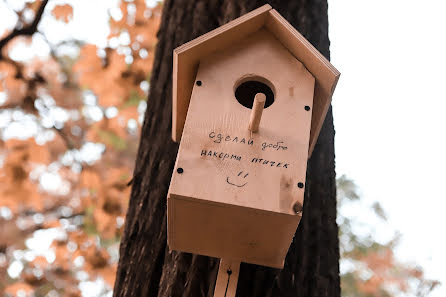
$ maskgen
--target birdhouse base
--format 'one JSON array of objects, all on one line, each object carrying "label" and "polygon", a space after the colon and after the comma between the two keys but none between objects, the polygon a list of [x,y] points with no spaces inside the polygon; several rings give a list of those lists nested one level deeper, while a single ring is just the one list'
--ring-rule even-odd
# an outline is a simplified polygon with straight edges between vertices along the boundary
[{"label": "birdhouse base", "polygon": [[233,259],[249,263],[278,268],[282,268],[290,244],[300,220],[301,216],[268,211],[181,196],[171,193],[168,199],[168,244],[171,249],[214,257]]}]

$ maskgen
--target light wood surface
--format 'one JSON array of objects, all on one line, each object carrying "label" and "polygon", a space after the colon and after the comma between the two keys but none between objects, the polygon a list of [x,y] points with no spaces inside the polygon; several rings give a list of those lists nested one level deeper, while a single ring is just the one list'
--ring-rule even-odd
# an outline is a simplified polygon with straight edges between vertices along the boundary
[{"label": "light wood surface", "polygon": [[227,259],[221,259],[220,261],[218,273],[214,293],[214,297],[235,297],[236,293],[237,286],[240,266],[240,262],[236,261],[232,261]]},{"label": "light wood surface", "polygon": [[338,70],[307,40],[292,26],[275,10],[271,9],[265,25],[275,36],[297,59],[303,63],[308,70],[312,73],[315,78],[315,87],[312,114],[312,119],[309,154],[311,155],[315,145],[327,112],[331,102],[332,96],[338,81],[340,74]]},{"label": "light wood surface", "polygon": [[262,115],[266,100],[266,96],[262,93],[258,93],[257,95],[256,93],[254,100],[250,117],[248,128],[250,131],[254,133],[258,131]]},{"label": "light wood surface", "polygon": [[[332,64],[321,54],[276,11],[269,5],[265,5],[233,21],[181,46],[174,50],[173,89],[173,103],[172,136],[174,141],[180,141],[197,72],[200,61],[219,49],[224,49],[237,44],[249,35],[263,28],[267,28],[288,51],[296,58],[312,73],[316,80],[314,92],[315,100],[312,110],[313,118],[311,129],[309,152],[311,154],[321,128],[340,74]],[[271,63],[269,67],[277,67]]]},{"label": "light wood surface", "polygon": [[[305,106],[312,107],[314,84],[314,78],[268,30],[262,29],[229,48],[215,53],[200,62],[196,79],[203,83],[194,86],[177,159],[176,167],[185,170],[180,174],[174,172],[169,190],[168,203],[168,234],[169,246],[173,249],[216,257],[237,259],[246,262],[281,268],[300,218],[292,209],[296,202],[303,205],[304,189],[297,186],[299,182],[305,183],[307,159],[312,113],[305,110]],[[274,92],[275,103],[263,110],[259,132],[251,134],[246,125],[252,110],[241,105],[234,96],[234,90],[240,81],[258,80],[268,85]]]},{"label": "light wood surface", "polygon": [[270,5],[265,5],[257,9],[187,43],[175,49],[173,55],[173,95],[172,136],[174,141],[180,141],[183,130],[192,90],[195,82],[195,78],[200,60],[217,50],[229,47],[236,41],[244,38],[251,33],[255,32],[262,27],[271,7]]}]

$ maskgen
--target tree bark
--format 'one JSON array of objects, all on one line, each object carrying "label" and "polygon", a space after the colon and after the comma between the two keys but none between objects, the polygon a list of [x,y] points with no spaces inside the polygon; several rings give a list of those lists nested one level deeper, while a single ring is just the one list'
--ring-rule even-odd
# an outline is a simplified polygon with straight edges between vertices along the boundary
[{"label": "tree bark", "polygon": [[[266,1],[244,0],[165,0],[151,81],[147,108],[138,152],[125,228],[120,248],[120,257],[113,296],[187,297],[212,296],[218,268],[218,259],[184,253],[169,251],[166,241],[166,197],[178,147],[171,139],[172,53],[174,48],[266,3]],[[336,221],[336,191],[334,163],[334,131],[332,113],[330,109],[308,166],[303,216],[287,256],[284,269],[280,270],[242,263],[237,292],[237,297],[296,296],[318,296],[335,297],[340,295],[338,232]],[[270,4],[307,38],[322,54],[329,58],[327,0],[270,0]]]}]

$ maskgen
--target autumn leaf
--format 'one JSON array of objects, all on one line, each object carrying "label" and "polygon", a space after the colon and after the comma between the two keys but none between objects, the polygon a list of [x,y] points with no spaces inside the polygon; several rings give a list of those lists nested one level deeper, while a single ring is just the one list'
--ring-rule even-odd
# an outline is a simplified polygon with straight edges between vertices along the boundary
[{"label": "autumn leaf", "polygon": [[27,209],[30,210],[40,211],[45,207],[47,197],[41,194],[36,183],[32,181],[29,177],[30,172],[39,164],[45,164],[49,162],[50,158],[47,147],[36,144],[35,140],[31,138],[25,141],[12,139],[5,142],[5,147],[8,153],[1,171],[0,180],[0,205],[8,206],[13,212]]},{"label": "autumn leaf", "polygon": [[102,59],[97,55],[98,49],[95,45],[86,45],[81,50],[79,61],[74,66],[74,71],[78,74],[81,85],[90,88],[99,99],[99,104],[103,106],[115,106],[119,105],[127,99],[132,85],[127,82],[123,73],[128,69],[123,55],[119,54],[115,51],[108,51],[106,56]]},{"label": "autumn leaf", "polygon": [[6,102],[2,105],[12,105],[10,106],[18,105],[22,101],[26,94],[27,88],[26,82],[19,78],[17,70],[14,66],[5,62],[0,61],[0,86],[1,90],[7,92]]},{"label": "autumn leaf", "polygon": [[127,147],[126,141],[122,138],[120,137],[116,134],[110,131],[104,130],[99,130],[97,131],[99,138],[100,141],[110,145],[115,149],[121,151],[121,150],[125,150]]},{"label": "autumn leaf", "polygon": [[64,22],[67,23],[72,19],[73,15],[73,9],[71,5],[67,4],[62,4],[64,5],[56,5],[53,9],[51,13],[56,19]]},{"label": "autumn leaf", "polygon": [[34,292],[34,288],[30,285],[26,283],[18,282],[16,283],[15,283],[6,287],[5,290],[4,290],[7,295],[12,296],[31,296]]},{"label": "autumn leaf", "polygon": [[[2,114],[0,132],[0,216],[0,234],[6,234],[3,239],[0,235],[0,247],[5,248],[6,264],[0,268],[0,295],[6,293],[12,296],[23,293],[41,296],[54,295],[80,297],[78,276],[81,271],[88,282],[100,278],[106,282],[106,291],[113,287],[117,266],[116,257],[131,189],[127,184],[131,180],[138,141],[140,102],[147,99],[147,83],[153,62],[161,13],[160,6],[149,8],[144,0],[136,0],[132,2],[120,1],[122,17],[118,20],[110,18],[110,33],[108,40],[118,41],[119,46],[100,47],[84,40],[63,39],[60,44],[51,44],[45,37],[53,28],[39,28],[39,41],[48,43],[48,54],[29,51],[34,36],[18,36],[9,41],[3,48],[0,64],[0,110]],[[9,278],[5,269],[15,261],[11,254],[29,253],[32,239],[49,246],[48,254],[32,258],[25,256],[20,260],[23,268],[18,278]],[[60,4],[49,10],[55,19],[66,23],[73,19],[73,7],[68,4]],[[47,186],[57,188],[63,182],[69,190],[64,194],[50,194],[43,189],[42,172],[51,172],[51,177],[44,182]],[[43,1],[27,1],[22,11],[16,11],[19,17],[28,14],[33,18]],[[94,149],[86,148],[90,142],[107,146],[105,151],[93,158]],[[28,50],[30,56],[26,60],[9,58],[18,56],[20,47]],[[16,131],[12,138],[4,139],[5,131],[14,125]],[[33,130],[33,136],[23,141],[21,133]],[[57,239],[48,239],[37,234],[52,234],[59,233]],[[94,118],[86,113],[93,109],[102,116]],[[6,36],[11,30],[4,30],[0,36]]]}]

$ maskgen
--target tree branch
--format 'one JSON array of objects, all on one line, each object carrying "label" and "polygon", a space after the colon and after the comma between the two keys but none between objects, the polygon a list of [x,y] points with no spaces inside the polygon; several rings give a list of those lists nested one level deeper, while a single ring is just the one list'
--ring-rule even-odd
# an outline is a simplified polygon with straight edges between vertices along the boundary
[{"label": "tree branch", "polygon": [[13,39],[18,36],[30,36],[34,34],[37,30],[37,27],[42,17],[45,8],[49,0],[43,0],[42,4],[40,6],[32,23],[19,29],[17,27],[11,32],[2,39],[0,41],[0,61],[3,57],[2,49]]},{"label": "tree branch", "polygon": [[58,129],[54,127],[52,127],[55,132],[59,134],[60,138],[61,137],[65,144],[68,150],[76,149],[77,148],[75,143],[72,140],[62,129]]}]

